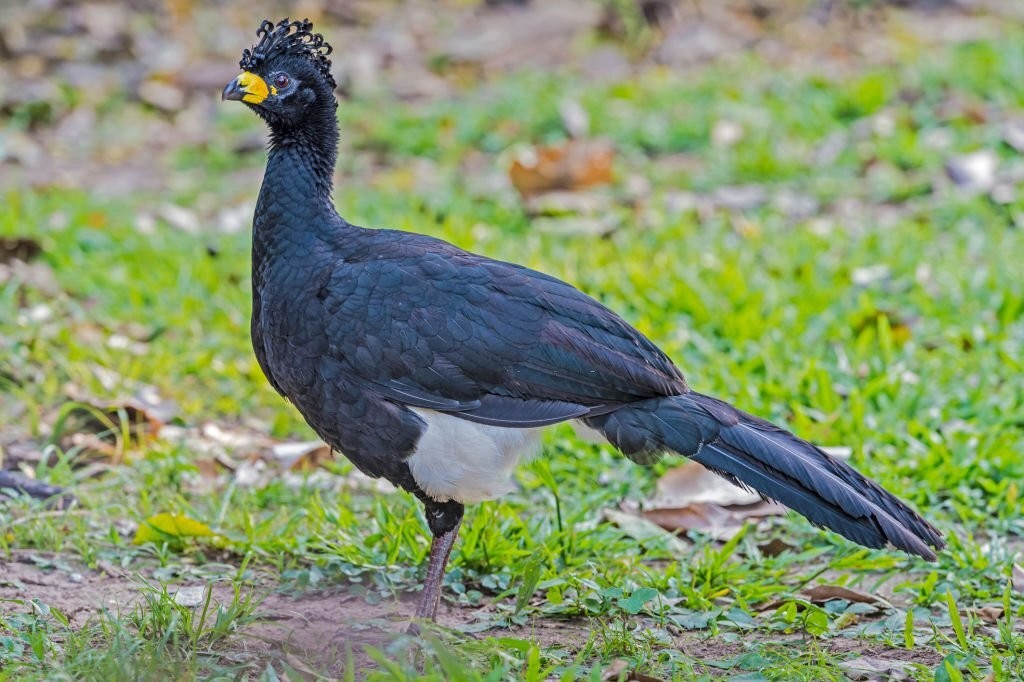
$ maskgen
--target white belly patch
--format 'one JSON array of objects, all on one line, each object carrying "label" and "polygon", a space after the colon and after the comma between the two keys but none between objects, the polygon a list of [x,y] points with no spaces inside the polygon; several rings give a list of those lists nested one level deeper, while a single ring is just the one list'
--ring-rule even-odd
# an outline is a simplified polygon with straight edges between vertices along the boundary
[{"label": "white belly patch", "polygon": [[491,426],[475,423],[447,414],[420,408],[410,408],[427,423],[427,428],[418,443],[415,451],[408,461],[413,478],[426,494],[439,501],[454,500],[463,503],[472,503],[499,497],[511,491],[514,487],[510,476],[519,462],[530,460],[540,449],[540,428],[522,429]]}]

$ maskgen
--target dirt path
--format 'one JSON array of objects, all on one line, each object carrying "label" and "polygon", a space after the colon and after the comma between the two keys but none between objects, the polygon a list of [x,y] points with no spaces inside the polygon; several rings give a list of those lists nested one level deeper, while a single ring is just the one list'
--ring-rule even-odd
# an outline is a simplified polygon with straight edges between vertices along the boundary
[{"label": "dirt path", "polygon": [[[227,646],[233,660],[267,661],[284,659],[296,669],[340,676],[350,649],[359,668],[371,662],[362,652],[364,645],[382,648],[404,634],[414,597],[372,605],[339,586],[296,594],[281,592],[268,580],[254,588],[260,599],[256,612],[258,618]],[[28,610],[27,601],[37,600],[64,613],[73,628],[81,628],[104,612],[127,615],[142,601],[147,582],[155,586],[156,581],[108,565],[92,571],[70,556],[20,551],[0,564],[0,618]],[[881,643],[839,637],[818,641],[818,646],[829,653],[866,661],[866,665],[899,667],[907,662],[934,667],[941,658],[929,647],[910,650],[888,647]],[[529,639],[544,647],[559,646],[574,652],[585,645],[590,634],[590,623],[585,620],[534,619],[528,625],[465,635],[480,638],[491,636]],[[700,661],[723,661],[744,653],[746,640],[727,642],[700,632],[683,631],[676,634],[676,645],[684,652]],[[438,620],[443,627],[454,628],[476,621],[480,610],[442,604]],[[234,593],[228,583],[213,584],[213,602],[229,604]],[[799,635],[779,635],[771,641],[781,646],[799,646],[805,643]],[[193,580],[177,584],[168,591],[191,587],[203,587],[204,583]],[[885,679],[889,677],[857,677],[853,679]],[[708,672],[727,672],[708,667]]]}]

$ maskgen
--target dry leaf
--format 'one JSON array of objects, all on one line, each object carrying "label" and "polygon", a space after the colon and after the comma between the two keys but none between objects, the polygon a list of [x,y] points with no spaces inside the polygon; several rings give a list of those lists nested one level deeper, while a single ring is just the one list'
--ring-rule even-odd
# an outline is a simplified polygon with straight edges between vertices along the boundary
[{"label": "dry leaf", "polygon": [[20,237],[2,237],[0,240],[0,262],[5,264],[14,261],[19,261],[27,263],[38,257],[42,252],[41,246],[35,239]]},{"label": "dry leaf", "polygon": [[291,443],[280,443],[273,445],[270,449],[270,453],[277,463],[286,469],[308,471],[318,468],[328,461],[332,459],[332,451],[330,447],[321,441],[307,441]]},{"label": "dry leaf", "polygon": [[[5,285],[10,282],[38,290],[48,296],[57,296],[61,291],[52,270],[46,263],[34,262],[42,252],[42,246],[34,239],[21,237],[0,237],[0,285]],[[19,315],[19,323],[24,324],[28,322],[37,323],[49,318],[51,312],[50,307],[44,304],[39,304],[29,309],[23,317]],[[16,298],[18,307],[24,308],[29,304],[23,294]]]},{"label": "dry leaf", "polygon": [[734,485],[696,462],[688,461],[665,472],[657,482],[655,496],[647,506],[654,507],[674,507],[694,503],[710,502],[720,505],[752,505],[762,501],[758,494]]},{"label": "dry leaf", "polygon": [[154,439],[164,423],[142,404],[134,401],[117,404],[77,401],[64,410],[54,427],[53,436],[63,450],[77,449],[81,452],[117,459],[121,459],[127,450]]},{"label": "dry leaf", "polygon": [[198,471],[201,478],[208,481],[215,480],[222,474],[230,471],[234,471],[238,464],[233,461],[230,467],[226,466],[220,457],[215,456],[213,457],[201,457],[193,461]]},{"label": "dry leaf", "polygon": [[[321,441],[277,442],[267,435],[267,427],[206,422],[197,428],[185,428],[173,425],[164,427],[161,432],[161,438],[177,443],[196,455],[194,461],[199,473],[199,488],[207,490],[210,486],[224,485],[231,481],[238,485],[248,487],[262,487],[286,474],[291,474],[293,480],[300,482],[304,479],[294,472],[310,472],[322,468],[325,463],[333,459],[332,450]],[[344,481],[356,488],[375,487],[381,485],[377,479],[362,478],[354,472],[344,477]]]},{"label": "dry leaf", "polygon": [[1024,593],[1024,568],[1017,564],[1014,564],[1011,575],[1011,583],[1014,590],[1019,593]]},{"label": "dry leaf", "polygon": [[654,498],[644,505],[643,517],[664,529],[672,531],[698,530],[720,540],[731,538],[749,519],[780,515],[785,509],[780,505],[763,501],[758,494],[734,485],[695,462],[689,461],[666,472],[658,481]]},{"label": "dry leaf", "polygon": [[662,543],[672,553],[679,556],[685,556],[689,551],[688,545],[673,534],[667,532],[662,528],[648,520],[627,512],[607,509],[603,513],[606,520],[614,524],[624,531],[626,535],[640,542]]},{"label": "dry leaf", "polygon": [[204,449],[210,452],[214,452],[221,449],[232,450],[231,454],[236,457],[256,455],[273,444],[270,438],[262,431],[242,427],[235,425],[206,422],[200,426],[198,436],[208,445]]},{"label": "dry leaf", "polygon": [[779,538],[774,538],[768,542],[757,546],[764,556],[771,557],[775,557],[787,552],[797,550],[795,546],[788,543]]},{"label": "dry leaf", "polygon": [[855,603],[872,604],[887,604],[886,600],[878,596],[836,585],[818,585],[804,590],[803,593],[812,603],[821,604],[834,599],[841,599]]},{"label": "dry leaf", "polygon": [[698,502],[678,507],[657,508],[644,510],[641,516],[666,530],[675,531],[698,530],[718,540],[728,540],[741,530],[748,520],[781,515],[785,512],[785,508],[775,503],[760,501],[757,504],[727,507],[713,503]]},{"label": "dry leaf", "polygon": [[190,608],[196,608],[206,601],[207,586],[182,586],[174,592],[173,599],[178,605]]},{"label": "dry leaf", "polygon": [[522,150],[515,157],[509,167],[509,176],[513,185],[523,197],[555,190],[577,190],[613,182],[614,150],[610,142],[603,140],[571,140],[560,145],[535,147]]},{"label": "dry leaf", "polygon": [[155,387],[137,382],[131,382],[102,367],[93,367],[93,372],[106,390],[113,392],[127,386],[135,392],[132,396],[122,399],[99,398],[75,385],[68,385],[64,391],[75,401],[65,408],[53,428],[53,435],[64,451],[73,448],[107,457],[118,459],[129,449],[156,438],[164,424],[177,414],[177,404],[162,398]]},{"label": "dry leaf", "polygon": [[867,656],[863,656],[846,661],[840,662],[839,665],[851,680],[870,682],[877,680],[883,680],[892,681],[909,679],[908,672],[911,663],[894,659],[885,659]]},{"label": "dry leaf", "polygon": [[994,624],[1000,621],[1003,617],[1004,613],[1004,609],[999,606],[986,606],[977,610],[978,615],[985,623]]}]

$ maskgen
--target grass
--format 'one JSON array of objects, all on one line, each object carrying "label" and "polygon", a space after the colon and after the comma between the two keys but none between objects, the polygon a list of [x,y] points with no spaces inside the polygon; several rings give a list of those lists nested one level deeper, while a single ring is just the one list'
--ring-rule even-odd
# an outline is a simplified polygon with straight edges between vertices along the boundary
[{"label": "grass", "polygon": [[[884,551],[863,550],[791,517],[723,544],[696,535],[684,556],[662,539],[638,538],[601,520],[603,510],[646,497],[668,462],[644,470],[557,428],[546,441],[545,455],[519,472],[519,491],[470,509],[447,576],[446,595],[470,613],[468,628],[488,633],[478,640],[440,629],[421,639],[401,637],[348,653],[345,679],[597,679],[621,657],[643,673],[675,679],[844,679],[840,662],[874,646],[897,658],[924,649],[910,670],[915,680],[1014,679],[1024,676],[1023,596],[1011,579],[1023,529],[1020,483],[1024,478],[1024,388],[1020,380],[1024,342],[1024,196],[1000,203],[945,186],[942,167],[951,156],[983,148],[995,150],[1006,167],[1020,161],[1001,141],[999,118],[1024,110],[1024,35],[1001,38],[949,47],[898,66],[834,78],[776,70],[751,58],[686,76],[654,70],[629,83],[585,84],[559,73],[514,75],[469,91],[453,101],[422,105],[358,100],[342,104],[343,146],[336,200],[351,221],[427,232],[491,256],[525,263],[566,279],[616,309],[675,357],[695,387],[777,421],[822,444],[852,446],[854,464],[923,510],[948,534],[950,546],[933,566]],[[152,576],[130,614],[104,613],[78,628],[54,605],[28,600],[5,609],[0,624],[0,679],[298,679],[294,660],[238,656],[261,593],[335,586],[371,605],[416,590],[427,549],[425,520],[411,498],[281,478],[259,488],[230,483],[207,490],[190,447],[158,438],[127,449],[128,462],[89,479],[76,464],[82,453],[57,448],[36,475],[73,489],[82,506],[56,514],[25,498],[0,506],[0,550],[9,556],[72,557],[91,568],[109,565]],[[141,231],[139,215],[166,201],[213,209],[252,201],[261,153],[232,153],[233,137],[260,124],[245,112],[225,107],[212,143],[175,152],[178,180],[167,194],[106,199],[58,190],[8,193],[0,208],[0,233],[38,239],[62,294],[14,281],[0,286],[0,416],[7,427],[45,441],[71,386],[102,397],[128,392],[141,381],[179,404],[178,424],[251,422],[279,437],[310,437],[300,418],[273,393],[259,372],[248,342],[248,234],[211,231],[186,234],[162,221]],[[516,145],[561,139],[558,104],[569,95],[589,112],[593,132],[616,142],[619,176],[649,178],[653,191],[639,208],[616,202],[623,226],[606,239],[537,232],[511,191],[495,191],[466,170],[470,151],[485,154],[484,174],[501,171],[500,154]],[[738,210],[690,208],[678,192],[706,195],[745,183],[764,187],[769,197],[796,193],[818,209],[794,216],[776,199]],[[134,546],[130,526],[165,511],[189,516],[217,531],[213,539]],[[809,603],[799,590],[821,578],[861,590],[887,589],[897,606],[877,616],[850,602]],[[190,580],[232,586],[218,606],[181,607],[167,586]],[[744,126],[744,140],[726,149],[710,144],[711,129],[724,118]],[[114,332],[147,339],[140,355],[108,342]],[[760,546],[776,535],[797,548],[771,557]],[[570,632],[550,643],[530,634],[545,623]],[[986,605],[1003,609],[994,623],[979,615]],[[111,388],[97,366],[121,378]],[[409,170],[426,163],[429,182]],[[341,460],[329,469],[346,475],[351,467]],[[703,656],[708,641],[726,648]]]}]

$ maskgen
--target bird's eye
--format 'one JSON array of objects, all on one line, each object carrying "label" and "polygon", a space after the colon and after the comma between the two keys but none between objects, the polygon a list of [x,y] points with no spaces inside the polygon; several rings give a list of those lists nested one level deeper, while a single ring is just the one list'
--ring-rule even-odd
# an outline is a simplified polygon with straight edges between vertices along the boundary
[{"label": "bird's eye", "polygon": [[290,81],[289,77],[284,74],[278,74],[274,77],[273,84],[277,89],[281,89],[285,88],[289,85]]}]

